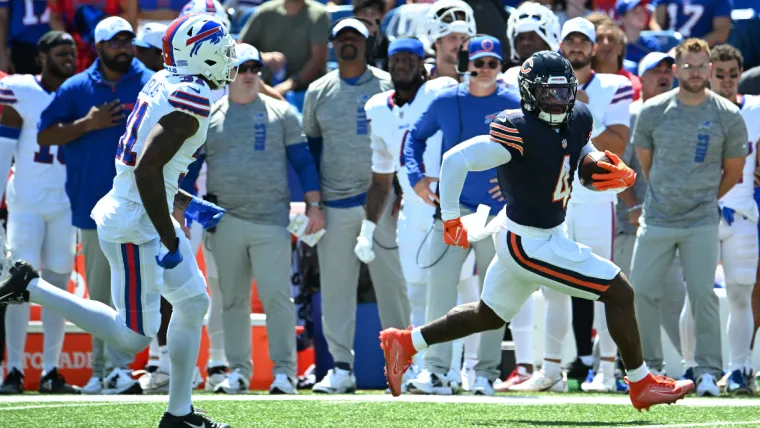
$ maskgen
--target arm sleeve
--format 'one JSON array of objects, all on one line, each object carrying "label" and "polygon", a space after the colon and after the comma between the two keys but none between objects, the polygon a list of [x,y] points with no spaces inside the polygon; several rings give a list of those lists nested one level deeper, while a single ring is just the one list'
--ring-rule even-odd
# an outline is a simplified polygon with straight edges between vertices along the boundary
[{"label": "arm sleeve", "polygon": [[295,113],[288,107],[284,116],[286,154],[290,163],[297,175],[301,186],[304,192],[315,191],[320,191],[320,182],[315,160],[302,132],[301,127]]},{"label": "arm sleeve", "polygon": [[42,131],[57,123],[70,123],[80,118],[75,116],[74,105],[71,92],[72,88],[63,85],[56,93],[51,102],[41,115],[38,130]]},{"label": "arm sleeve", "polygon": [[512,158],[511,151],[505,150],[498,145],[493,144],[490,137],[484,135],[472,138],[456,146],[447,152],[443,157],[441,173],[440,192],[441,216],[444,221],[460,217],[460,206],[459,201],[468,171],[484,171],[509,162]]},{"label": "arm sleeve", "polygon": [[632,133],[631,143],[638,148],[649,150],[653,150],[654,146],[652,122],[648,113],[651,110],[644,106],[640,111],[635,127]]},{"label": "arm sleeve", "polygon": [[423,168],[423,155],[425,151],[428,138],[432,137],[440,128],[438,121],[439,98],[435,98],[432,102],[407,134],[406,139],[403,143],[403,149],[402,154],[411,186],[414,187],[419,180],[424,177]]},{"label": "arm sleeve", "polygon": [[329,17],[326,11],[322,11],[316,18],[313,26],[312,24],[311,30],[309,36],[311,45],[325,44],[328,43],[328,37],[329,33],[330,21]]},{"label": "arm sleeve", "polygon": [[176,88],[168,97],[168,102],[174,109],[190,115],[196,118],[199,122],[209,117],[211,108],[211,103],[209,97],[209,90],[196,85],[183,85]]},{"label": "arm sleeve", "polygon": [[723,159],[732,158],[744,157],[748,155],[748,144],[749,139],[745,122],[740,113],[737,112],[733,121],[727,129],[726,141],[723,150]]}]

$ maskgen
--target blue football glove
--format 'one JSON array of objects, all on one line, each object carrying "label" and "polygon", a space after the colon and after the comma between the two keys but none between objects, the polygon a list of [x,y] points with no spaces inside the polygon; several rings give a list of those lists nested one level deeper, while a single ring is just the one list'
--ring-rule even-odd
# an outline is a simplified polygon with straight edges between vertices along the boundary
[{"label": "blue football glove", "polygon": [[201,224],[202,227],[207,230],[216,226],[222,218],[226,210],[210,202],[197,197],[193,197],[186,209],[184,214],[186,219],[195,221]]},{"label": "blue football glove", "polygon": [[177,247],[173,252],[169,252],[165,246],[161,245],[159,253],[155,258],[158,265],[165,269],[173,269],[183,261],[179,246],[179,238],[176,239]]},{"label": "blue football glove", "polygon": [[726,222],[729,226],[734,222],[735,210],[727,207],[722,207],[721,211],[722,215]]}]

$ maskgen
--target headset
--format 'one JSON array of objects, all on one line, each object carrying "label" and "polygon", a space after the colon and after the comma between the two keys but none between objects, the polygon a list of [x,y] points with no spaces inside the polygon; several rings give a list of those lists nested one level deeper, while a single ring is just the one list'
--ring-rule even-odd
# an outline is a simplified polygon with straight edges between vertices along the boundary
[{"label": "headset", "polygon": [[[378,49],[380,42],[379,38],[374,35],[371,32],[366,40],[365,49],[365,59],[369,65],[374,57],[374,52]],[[354,16],[348,16],[335,21],[330,27],[328,35],[329,42],[333,42],[335,38],[333,36],[333,29],[341,22],[348,19],[354,19],[359,21],[366,25],[372,25],[371,21],[366,19]],[[379,27],[381,22],[380,20],[376,20],[375,24]],[[336,57],[339,55],[336,51]]]}]

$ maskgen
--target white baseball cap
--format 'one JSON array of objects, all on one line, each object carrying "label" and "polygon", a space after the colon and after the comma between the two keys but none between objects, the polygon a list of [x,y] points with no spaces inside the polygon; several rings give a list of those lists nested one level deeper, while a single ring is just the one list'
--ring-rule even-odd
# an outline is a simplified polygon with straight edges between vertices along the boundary
[{"label": "white baseball cap", "polygon": [[235,65],[238,66],[248,61],[255,61],[262,65],[263,65],[259,51],[251,45],[246,43],[240,43],[235,45],[236,60]]},{"label": "white baseball cap", "polygon": [[113,16],[104,19],[98,23],[95,29],[95,42],[98,43],[105,41],[111,40],[113,37],[122,32],[130,32],[134,37],[134,32],[132,26],[123,18],[117,16]]},{"label": "white baseball cap", "polygon": [[596,43],[596,33],[594,25],[586,19],[581,17],[576,17],[565,22],[561,31],[561,38],[563,41],[570,34],[576,32],[580,33],[588,37],[592,43]]},{"label": "white baseball cap", "polygon": [[150,23],[143,26],[139,35],[135,38],[134,43],[137,46],[145,48],[154,48],[162,50],[162,37],[168,26],[164,24],[153,22],[155,23]]},{"label": "white baseball cap", "polygon": [[337,37],[338,34],[345,29],[352,29],[358,32],[365,38],[369,38],[369,31],[365,24],[357,19],[353,18],[347,18],[342,20],[333,28],[332,33],[332,38]]}]

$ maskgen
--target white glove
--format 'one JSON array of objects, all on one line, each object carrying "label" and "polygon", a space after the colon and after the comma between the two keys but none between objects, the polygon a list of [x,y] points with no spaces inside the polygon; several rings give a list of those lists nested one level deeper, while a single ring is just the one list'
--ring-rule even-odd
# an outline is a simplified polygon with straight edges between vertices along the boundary
[{"label": "white glove", "polygon": [[354,249],[356,256],[364,263],[371,263],[375,258],[375,254],[372,249],[373,241],[373,236],[376,225],[372,222],[367,220],[363,220],[360,234],[357,238],[357,243]]}]

